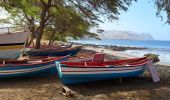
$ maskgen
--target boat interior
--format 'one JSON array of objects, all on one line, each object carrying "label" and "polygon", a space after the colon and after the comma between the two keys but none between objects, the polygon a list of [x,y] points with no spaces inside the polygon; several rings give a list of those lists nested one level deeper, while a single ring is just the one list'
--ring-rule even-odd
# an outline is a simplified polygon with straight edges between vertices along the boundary
[{"label": "boat interior", "polygon": [[91,61],[93,62],[67,62],[69,61],[65,62],[62,62],[60,63],[70,67],[96,67],[94,66],[98,67],[102,66],[100,67],[116,66],[135,66],[145,64],[147,63],[149,59],[145,57],[142,58],[133,59],[119,60],[113,60],[109,61],[97,62]]}]

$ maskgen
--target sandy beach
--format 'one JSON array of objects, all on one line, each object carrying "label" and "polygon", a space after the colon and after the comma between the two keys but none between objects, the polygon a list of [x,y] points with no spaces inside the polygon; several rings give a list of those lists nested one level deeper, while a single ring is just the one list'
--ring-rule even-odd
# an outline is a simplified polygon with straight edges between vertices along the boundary
[{"label": "sandy beach", "polygon": [[[136,78],[123,79],[122,83],[117,79],[110,80],[104,81],[100,81],[83,84],[76,85],[72,85],[68,86],[74,92],[71,96],[67,97],[66,97],[60,93],[62,90],[63,85],[60,81],[57,75],[42,76],[34,77],[29,77],[10,79],[1,79],[0,86],[0,100],[169,100],[170,96],[170,68],[169,66],[157,65],[157,66],[161,80],[161,81],[157,83],[153,83],[151,78],[147,71],[146,72],[142,77]],[[132,58],[132,56],[122,54],[117,51],[101,48],[103,47],[84,46],[82,50],[77,54],[79,55],[86,54],[90,56],[92,53],[96,52],[100,52],[103,50],[104,53],[106,53],[106,59],[119,59]]]},{"label": "sandy beach", "polygon": [[0,0],[0,83],[0,100],[170,100],[170,15],[170,0]]}]

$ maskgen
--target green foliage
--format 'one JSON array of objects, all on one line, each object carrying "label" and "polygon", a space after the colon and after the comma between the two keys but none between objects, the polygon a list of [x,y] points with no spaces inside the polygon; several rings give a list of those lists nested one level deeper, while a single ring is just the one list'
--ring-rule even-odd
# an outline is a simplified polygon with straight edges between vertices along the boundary
[{"label": "green foliage", "polygon": [[69,6],[73,5],[75,8],[81,12],[81,14],[87,18],[89,18],[89,20],[93,22],[98,21],[100,21],[100,19],[99,19],[101,15],[105,17],[106,18],[110,19],[111,21],[119,19],[118,18],[119,13],[120,15],[120,11],[127,11],[129,5],[130,6],[132,2],[133,1],[137,1],[135,0],[66,0],[68,6]]},{"label": "green foliage", "polygon": [[128,6],[131,5],[132,1],[137,1],[135,0],[9,0],[5,1],[0,2],[0,6],[10,13],[10,17],[8,17],[14,21],[11,22],[21,26],[27,26],[30,31],[34,34],[30,36],[34,37],[36,40],[37,49],[39,47],[41,39],[43,35],[47,38],[55,40],[60,40],[65,41],[69,38],[67,37],[71,37],[74,39],[78,39],[82,37],[89,36],[89,37],[98,38],[98,35],[95,33],[91,33],[89,29],[98,25],[98,22],[103,22],[99,19],[101,15],[112,21],[118,19],[118,15],[119,15],[121,11],[127,11]]},{"label": "green foliage", "polygon": [[51,39],[52,34],[54,34],[53,37],[54,41],[55,40],[67,41],[68,38],[66,37],[70,37],[74,39],[78,39],[85,36],[89,36],[94,38],[98,38],[98,35],[94,33],[89,32],[89,29],[94,26],[96,25],[94,24],[92,24],[85,20],[80,16],[80,13],[78,13],[73,9],[75,8],[67,7],[59,7],[61,8],[57,10],[55,9],[49,9],[53,11],[51,12],[55,12],[55,16],[58,16],[54,18],[49,22],[48,28],[46,28],[47,31],[51,31],[50,32],[46,32],[45,34],[45,38],[49,40]]},{"label": "green foliage", "polygon": [[5,18],[1,19],[0,18],[0,23],[5,24],[10,24],[10,21],[7,19],[3,19]]},{"label": "green foliage", "polygon": [[160,55],[150,53],[149,54],[145,54],[144,56],[150,58],[151,60],[152,58],[154,63],[155,63],[160,61],[159,56]]},{"label": "green foliage", "polygon": [[170,24],[170,0],[155,0],[155,2],[157,9],[157,14],[156,15],[162,18],[161,14],[164,10],[167,14],[167,23]]}]

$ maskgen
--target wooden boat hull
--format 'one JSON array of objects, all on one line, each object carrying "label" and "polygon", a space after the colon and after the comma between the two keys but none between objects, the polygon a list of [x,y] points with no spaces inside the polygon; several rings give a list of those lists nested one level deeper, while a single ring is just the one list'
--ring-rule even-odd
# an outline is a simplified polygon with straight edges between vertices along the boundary
[{"label": "wooden boat hull", "polygon": [[137,77],[141,76],[144,72],[146,68],[147,64],[146,63],[139,66],[118,66],[120,67],[113,66],[103,67],[99,66],[83,67],[71,67],[56,61],[56,65],[58,72],[59,76],[61,80],[64,84],[73,84],[89,82],[94,81],[101,80],[105,80],[117,78],[124,78],[133,77]]},{"label": "wooden boat hull", "polygon": [[1,50],[0,51],[0,59],[15,59],[19,58],[21,53],[23,49],[24,48],[15,48],[17,49],[13,48],[15,49]]},{"label": "wooden boat hull", "polygon": [[62,56],[71,55],[72,56],[77,54],[81,49],[82,48],[72,48],[72,49],[58,50],[53,50],[49,51],[51,50],[45,51],[47,50],[43,51],[28,51],[28,55],[35,56]]},{"label": "wooden boat hull", "polygon": [[18,32],[16,33],[0,34],[0,59],[16,59],[21,55],[19,54],[23,51],[25,42],[27,40],[29,33],[30,32]]},{"label": "wooden boat hull", "polygon": [[[38,76],[52,74],[56,74],[57,72],[57,70],[55,66],[55,60],[45,63],[36,64],[24,65],[20,64],[22,65],[13,65],[9,64],[8,66],[8,64],[2,67],[1,65],[0,67],[0,78],[12,78],[19,77],[30,76],[28,77],[33,76]],[[61,57],[56,60],[57,61],[65,61],[69,58],[66,56],[65,57]]]},{"label": "wooden boat hull", "polygon": [[[113,69],[102,69],[98,70],[94,69],[89,70],[85,68],[83,71],[83,69],[77,70],[79,69],[63,68],[63,66],[61,70],[61,66],[60,68],[58,64],[57,63],[57,67],[59,75],[63,83],[68,84],[82,83],[87,82],[100,80],[104,80],[118,78],[136,77],[137,77],[143,74],[145,70],[145,66],[140,66],[139,68],[131,69],[130,70],[122,68],[120,70],[122,71],[116,71],[119,70],[115,68]],[[64,72],[62,72],[60,71],[63,70],[68,70]]]}]

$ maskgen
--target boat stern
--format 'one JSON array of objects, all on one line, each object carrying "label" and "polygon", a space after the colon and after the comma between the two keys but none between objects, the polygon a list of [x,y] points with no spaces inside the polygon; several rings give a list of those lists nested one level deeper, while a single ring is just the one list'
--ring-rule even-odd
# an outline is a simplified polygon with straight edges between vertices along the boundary
[{"label": "boat stern", "polygon": [[62,78],[62,74],[60,62],[59,61],[55,61],[55,63],[58,73],[59,77]]}]

